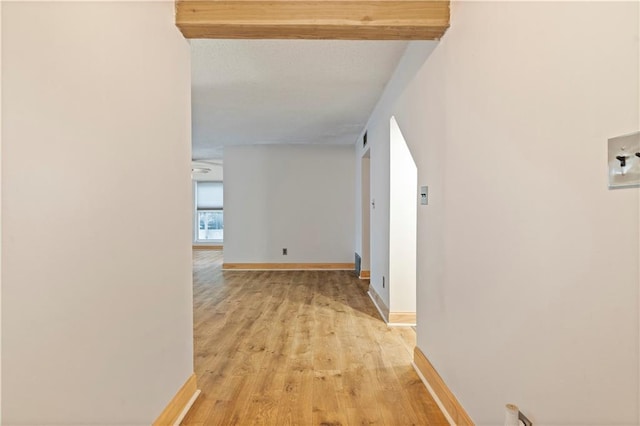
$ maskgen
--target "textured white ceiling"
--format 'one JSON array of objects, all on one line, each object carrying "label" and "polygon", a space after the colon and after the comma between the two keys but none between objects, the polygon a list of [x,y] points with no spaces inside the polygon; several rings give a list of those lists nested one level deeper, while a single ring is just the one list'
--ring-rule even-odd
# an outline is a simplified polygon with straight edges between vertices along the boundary
[{"label": "textured white ceiling", "polygon": [[327,41],[305,40],[192,40],[192,85],[193,159],[222,158],[222,146],[240,144],[304,144],[308,143],[351,144],[355,142],[406,48],[408,42],[394,41]]}]

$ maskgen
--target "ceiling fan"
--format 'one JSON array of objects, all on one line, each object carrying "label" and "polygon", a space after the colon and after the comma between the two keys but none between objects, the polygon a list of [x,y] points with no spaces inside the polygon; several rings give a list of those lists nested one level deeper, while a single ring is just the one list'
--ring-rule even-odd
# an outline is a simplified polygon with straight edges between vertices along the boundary
[{"label": "ceiling fan", "polygon": [[212,168],[223,167],[223,160],[192,160],[192,173],[205,174],[211,172]]}]

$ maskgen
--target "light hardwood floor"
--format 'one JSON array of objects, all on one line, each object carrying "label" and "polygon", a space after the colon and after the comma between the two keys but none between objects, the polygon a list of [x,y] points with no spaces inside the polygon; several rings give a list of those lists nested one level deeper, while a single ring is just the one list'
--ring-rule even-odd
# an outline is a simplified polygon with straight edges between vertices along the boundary
[{"label": "light hardwood floor", "polygon": [[203,425],[390,425],[449,425],[410,365],[416,333],[410,328],[388,328],[380,319],[361,282],[352,273],[343,271],[221,271],[222,251],[194,251],[194,280],[195,368],[202,394],[182,424],[186,426]]}]

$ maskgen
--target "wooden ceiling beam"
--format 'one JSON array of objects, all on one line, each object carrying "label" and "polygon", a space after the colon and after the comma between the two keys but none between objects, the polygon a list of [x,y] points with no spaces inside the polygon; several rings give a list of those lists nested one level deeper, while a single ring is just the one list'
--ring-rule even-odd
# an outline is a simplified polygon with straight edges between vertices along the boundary
[{"label": "wooden ceiling beam", "polygon": [[176,0],[176,24],[186,38],[247,39],[327,39],[350,40],[438,40],[449,26],[449,0],[439,0]]}]

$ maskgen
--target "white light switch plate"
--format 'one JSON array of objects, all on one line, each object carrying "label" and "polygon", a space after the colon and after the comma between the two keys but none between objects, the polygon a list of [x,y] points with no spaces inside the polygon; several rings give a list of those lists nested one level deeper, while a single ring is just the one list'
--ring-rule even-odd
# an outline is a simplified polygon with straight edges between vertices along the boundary
[{"label": "white light switch plate", "polygon": [[632,134],[616,137],[608,140],[609,189],[610,188],[640,187],[640,157],[636,154],[640,154],[640,131]]},{"label": "white light switch plate", "polygon": [[420,204],[423,205],[428,205],[428,187],[426,186],[421,186],[420,189]]}]

